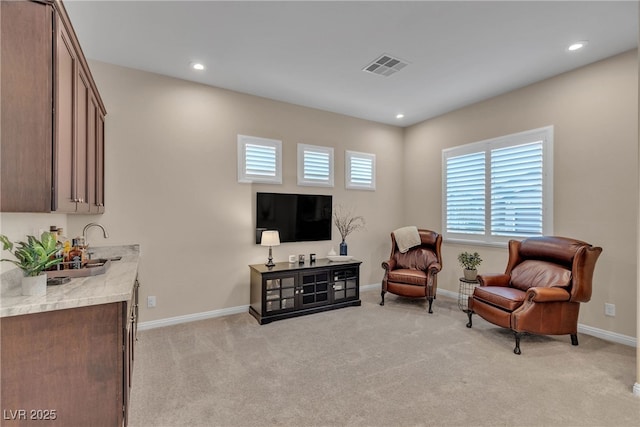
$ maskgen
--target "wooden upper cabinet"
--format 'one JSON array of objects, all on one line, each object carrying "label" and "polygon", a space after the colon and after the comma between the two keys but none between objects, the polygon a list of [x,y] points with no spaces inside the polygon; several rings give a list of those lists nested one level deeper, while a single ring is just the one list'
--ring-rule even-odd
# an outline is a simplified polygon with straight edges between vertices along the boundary
[{"label": "wooden upper cabinet", "polygon": [[88,169],[87,173],[88,179],[89,208],[91,213],[104,213],[104,116],[99,107],[95,98],[91,96],[91,101],[88,112],[89,114],[89,121],[88,164]]},{"label": "wooden upper cabinet", "polygon": [[55,101],[54,111],[56,131],[53,135],[53,150],[54,154],[53,173],[54,184],[52,188],[54,198],[51,210],[62,212],[76,212],[76,198],[75,171],[76,159],[74,154],[75,124],[75,102],[74,98],[78,61],[69,35],[58,16],[56,16],[55,66],[56,76],[54,87]]},{"label": "wooden upper cabinet", "polygon": [[1,1],[0,6],[0,61],[2,68],[0,83],[1,98],[0,138],[0,212],[51,212],[52,164],[52,88],[53,66],[51,52],[51,40],[53,9],[37,3]]},{"label": "wooden upper cabinet", "polygon": [[89,125],[88,120],[89,96],[90,90],[86,75],[80,67],[78,70],[76,84],[76,115],[75,113],[76,134],[74,142],[75,166],[76,208],[76,212],[89,212],[89,198],[87,181],[88,163]]},{"label": "wooden upper cabinet", "polygon": [[105,208],[105,118],[104,114],[100,113],[97,118],[97,147],[96,156],[97,154],[96,163],[96,204],[98,213],[103,213]]},{"label": "wooden upper cabinet", "polygon": [[104,211],[103,165],[105,109],[62,2],[58,0],[44,1],[0,2],[2,64],[1,83],[1,154],[0,212],[27,212],[100,213]]}]

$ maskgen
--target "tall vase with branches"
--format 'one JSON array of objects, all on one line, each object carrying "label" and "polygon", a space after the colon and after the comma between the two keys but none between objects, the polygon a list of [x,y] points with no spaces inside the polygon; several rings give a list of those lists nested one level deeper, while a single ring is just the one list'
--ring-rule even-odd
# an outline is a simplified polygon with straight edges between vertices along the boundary
[{"label": "tall vase with branches", "polygon": [[334,211],[333,216],[334,223],[341,236],[340,251],[340,255],[347,255],[347,245],[345,241],[348,235],[357,230],[364,229],[366,223],[364,217],[354,215],[351,209],[346,208],[341,205],[337,205]]}]

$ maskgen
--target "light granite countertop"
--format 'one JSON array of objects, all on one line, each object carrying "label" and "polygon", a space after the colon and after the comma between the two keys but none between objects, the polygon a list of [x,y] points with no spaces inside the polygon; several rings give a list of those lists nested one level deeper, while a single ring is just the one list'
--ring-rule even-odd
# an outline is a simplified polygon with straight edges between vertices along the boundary
[{"label": "light granite countertop", "polygon": [[130,300],[135,279],[137,275],[139,258],[139,245],[92,247],[94,253],[93,258],[106,258],[122,256],[120,261],[112,261],[110,266],[104,274],[73,279],[68,283],[47,287],[47,294],[43,296],[21,296],[20,275],[19,268],[4,272],[0,277],[1,286],[0,301],[0,317],[6,317],[57,310],[117,302]]}]

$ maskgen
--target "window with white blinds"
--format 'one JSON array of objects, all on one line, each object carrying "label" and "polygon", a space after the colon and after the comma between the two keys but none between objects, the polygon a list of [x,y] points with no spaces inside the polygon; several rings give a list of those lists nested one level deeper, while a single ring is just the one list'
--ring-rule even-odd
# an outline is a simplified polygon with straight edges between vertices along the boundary
[{"label": "window with white blinds", "polygon": [[553,199],[552,162],[553,126],[520,133],[443,150],[443,237],[451,241],[466,241],[490,244],[502,244],[513,238],[523,238],[553,233],[552,203]]},{"label": "window with white blinds", "polygon": [[305,186],[309,186],[334,187],[334,150],[330,147],[317,146],[304,144],[298,144],[298,171],[297,175],[298,185]]},{"label": "window with white blinds", "polygon": [[282,141],[243,135],[238,135],[237,139],[238,175],[238,182],[243,183],[263,183],[282,184]]},{"label": "window with white blinds", "polygon": [[486,215],[485,204],[485,155],[482,151],[453,157],[446,158],[446,231],[465,234],[485,235],[485,219]]},{"label": "window with white blinds", "polygon": [[376,190],[376,159],[375,154],[346,151],[345,158],[345,185],[347,189]]}]

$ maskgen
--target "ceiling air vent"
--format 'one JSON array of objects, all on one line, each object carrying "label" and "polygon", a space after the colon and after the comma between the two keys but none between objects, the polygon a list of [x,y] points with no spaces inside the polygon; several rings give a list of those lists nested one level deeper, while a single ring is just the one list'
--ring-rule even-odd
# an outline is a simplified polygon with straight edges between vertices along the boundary
[{"label": "ceiling air vent", "polygon": [[387,54],[384,54],[381,56],[365,67],[364,66],[363,71],[385,76],[389,76],[400,70],[405,67],[408,63],[404,61]]}]

